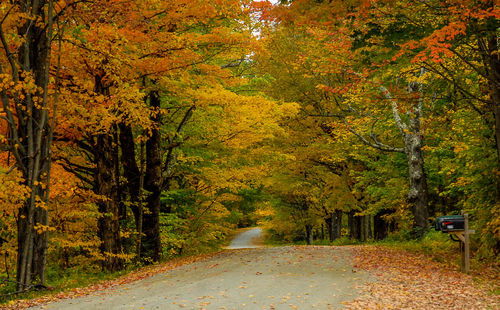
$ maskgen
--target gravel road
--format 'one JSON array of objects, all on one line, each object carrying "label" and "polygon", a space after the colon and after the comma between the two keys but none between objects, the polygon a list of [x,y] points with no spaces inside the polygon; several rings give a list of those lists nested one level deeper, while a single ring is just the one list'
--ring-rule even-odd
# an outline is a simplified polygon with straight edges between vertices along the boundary
[{"label": "gravel road", "polygon": [[[32,309],[90,310],[95,309],[261,309],[341,309],[343,301],[352,300],[358,296],[356,286],[370,280],[368,275],[359,270],[354,270],[351,264],[352,253],[350,248],[310,246],[269,247],[229,250],[206,260],[183,266],[165,273],[156,275],[140,281],[106,290],[93,295],[66,300]],[[245,246],[239,243],[238,247]]]},{"label": "gravel road", "polygon": [[246,230],[239,234],[234,237],[230,244],[227,248],[230,249],[239,249],[252,248],[256,248],[261,247],[258,244],[260,239],[262,239],[262,229],[257,227],[252,229]]}]

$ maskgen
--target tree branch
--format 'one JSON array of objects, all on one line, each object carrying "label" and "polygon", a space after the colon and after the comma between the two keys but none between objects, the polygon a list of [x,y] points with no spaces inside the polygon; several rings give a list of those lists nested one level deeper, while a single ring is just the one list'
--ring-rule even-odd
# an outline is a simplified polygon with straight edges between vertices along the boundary
[{"label": "tree branch", "polygon": [[384,95],[390,102],[394,119],[396,124],[398,127],[403,137],[405,137],[408,130],[408,129],[407,125],[403,122],[399,114],[397,102],[393,99],[392,95],[387,88],[380,84],[379,88],[380,90]]},{"label": "tree branch", "polygon": [[397,148],[389,146],[378,141],[374,135],[371,137],[374,142],[373,143],[368,140],[363,136],[347,124],[348,123],[344,120],[345,123],[349,131],[358,137],[364,144],[382,151],[390,152],[394,152],[405,153],[405,149],[403,148]]}]

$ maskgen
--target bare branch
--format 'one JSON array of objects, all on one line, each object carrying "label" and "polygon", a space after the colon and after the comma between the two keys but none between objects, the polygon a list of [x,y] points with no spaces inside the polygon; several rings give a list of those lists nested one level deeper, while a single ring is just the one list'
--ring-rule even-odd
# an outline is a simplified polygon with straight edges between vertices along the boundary
[{"label": "bare branch", "polygon": [[393,99],[392,95],[387,88],[380,84],[379,88],[380,90],[384,95],[390,102],[392,109],[393,115],[395,122],[399,129],[403,137],[405,137],[408,130],[408,129],[407,125],[403,122],[399,114],[398,106],[397,102]]},{"label": "bare branch", "polygon": [[[491,104],[491,102],[482,98],[479,96],[475,96],[460,85],[451,74],[448,76],[428,63],[425,61],[426,69],[439,75],[446,81],[450,83],[456,87],[458,91],[470,99],[474,99],[487,104]],[[484,111],[482,111],[475,105],[470,100],[466,100],[467,104],[475,111],[479,114],[484,115]],[[441,63],[439,65],[447,74],[451,71]]]},{"label": "bare branch", "polygon": [[85,176],[81,173],[77,171],[72,167],[62,162],[60,162],[61,167],[68,172],[71,173],[77,177],[77,178],[85,183],[90,186],[93,186],[94,182],[89,178]]},{"label": "bare branch", "polygon": [[[390,152],[394,152],[405,153],[405,149],[403,148],[396,148],[382,143],[376,139],[375,135],[370,136],[372,137],[373,142],[371,142],[351,127],[347,126],[349,131],[358,137],[364,144],[382,151]],[[346,125],[348,125],[347,122]]]},{"label": "bare branch", "polygon": [[335,118],[339,118],[341,119],[345,117],[344,115],[338,114],[327,113],[324,113],[320,114],[310,114],[307,116],[314,117],[322,117]]},{"label": "bare branch", "polygon": [[12,77],[14,82],[18,82],[18,69],[14,59],[14,55],[11,52],[9,46],[5,37],[5,33],[4,33],[2,25],[0,23],[0,40],[4,49],[6,55],[12,70]]}]

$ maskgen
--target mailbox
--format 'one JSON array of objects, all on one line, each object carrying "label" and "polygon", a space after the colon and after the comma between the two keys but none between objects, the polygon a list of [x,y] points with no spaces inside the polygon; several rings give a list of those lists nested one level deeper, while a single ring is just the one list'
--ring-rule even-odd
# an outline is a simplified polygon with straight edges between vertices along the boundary
[{"label": "mailbox", "polygon": [[459,231],[463,231],[465,228],[465,220],[463,215],[448,215],[450,216],[445,216],[437,217],[435,223],[435,230],[445,232]]}]

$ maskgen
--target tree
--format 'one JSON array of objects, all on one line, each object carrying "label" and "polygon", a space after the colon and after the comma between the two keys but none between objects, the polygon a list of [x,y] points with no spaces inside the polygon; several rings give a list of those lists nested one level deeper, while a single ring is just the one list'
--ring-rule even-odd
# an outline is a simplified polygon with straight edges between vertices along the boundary
[{"label": "tree", "polygon": [[[324,96],[316,95],[311,91],[302,94],[314,99],[316,105],[313,114],[318,117],[332,117],[338,121],[330,124],[330,132],[338,134],[340,130],[348,130],[366,144],[383,151],[400,152],[407,156],[409,188],[408,202],[412,204],[414,219],[419,230],[427,226],[426,216],[429,200],[426,170],[436,171],[434,166],[424,165],[423,149],[444,151],[434,139],[449,139],[450,133],[439,129],[439,121],[444,106],[457,111],[462,117],[471,118],[470,111],[477,111],[478,121],[491,130],[490,145],[497,146],[495,137],[496,119],[494,99],[497,87],[493,89],[496,62],[495,39],[498,35],[498,8],[490,1],[436,1],[412,3],[406,1],[390,2],[384,1],[376,2],[310,1],[304,0],[281,6],[274,10],[276,32],[288,30],[288,40],[296,45],[281,50],[284,56],[291,49],[297,49],[295,61],[290,61],[289,71],[315,81],[318,88],[324,91]],[[498,183],[497,168],[489,168],[494,172],[483,179],[470,178],[471,184],[485,184]],[[485,166],[491,152],[472,140],[460,142],[483,153]],[[479,194],[488,207],[482,208],[465,207],[479,214],[493,212],[491,199]],[[436,210],[435,205],[444,194],[432,192],[431,209]],[[445,208],[454,212],[460,208],[456,205]],[[435,157],[428,157],[432,162],[436,165]],[[431,181],[437,181],[434,174]],[[438,135],[427,136],[431,132]],[[493,191],[498,192],[498,184]],[[454,133],[463,136],[459,131]]]},{"label": "tree", "polygon": [[[461,209],[477,216],[478,227],[483,227],[482,239],[483,249],[487,243],[498,253],[499,247],[498,235],[495,242],[487,218],[494,216],[499,194],[498,160],[499,156],[498,141],[498,89],[499,63],[497,55],[498,47],[499,8],[493,1],[432,1],[416,4],[404,1],[371,3],[362,13],[362,22],[370,20],[365,30],[359,31],[361,41],[371,37],[377,39],[368,44],[368,50],[376,46],[397,47],[398,53],[394,55],[387,55],[386,59],[403,64],[404,71],[426,70],[425,77],[412,80],[424,85],[423,99],[431,103],[426,109],[425,129],[430,131],[430,123],[442,127],[442,108],[446,107],[450,114],[459,117],[452,122],[470,122],[483,129],[483,134],[473,134],[463,135],[463,126],[451,126],[451,133],[443,131],[427,140],[432,142],[434,138],[456,140],[454,148],[456,157],[474,156],[474,152],[481,152],[483,156],[475,160],[486,166],[485,170],[492,172],[481,178],[477,177],[460,179],[462,185],[465,179],[470,180],[465,187],[454,181],[450,185],[453,191],[461,187],[465,199],[457,201],[456,205],[446,207],[456,212]],[[447,173],[460,170],[468,176],[469,164],[455,162],[453,167],[446,167]],[[443,143],[442,147],[433,146],[428,149],[444,152],[447,144]],[[380,61],[377,68],[387,67],[388,63]],[[478,189],[479,183],[488,193]],[[478,201],[483,201],[482,206],[478,208]],[[373,35],[375,32],[382,33],[378,37]],[[495,150],[496,154],[493,158],[491,150]],[[496,158],[496,165],[491,161]],[[439,193],[441,198],[446,193]],[[432,129],[436,134],[440,131]],[[429,23],[430,18],[435,22]]]},{"label": "tree", "polygon": [[1,94],[2,104],[9,130],[7,140],[8,149],[13,154],[16,161],[16,168],[21,171],[25,184],[29,190],[29,194],[19,211],[17,220],[18,242],[17,276],[18,290],[24,291],[32,287],[32,282],[38,281],[43,287],[46,281],[45,270],[47,251],[47,235],[48,223],[47,204],[49,189],[51,154],[52,125],[49,120],[49,70],[52,38],[54,34],[54,19],[56,14],[53,1],[47,1],[14,1],[1,6],[2,16],[0,31],[3,52],[0,69],[3,79]]},{"label": "tree", "polygon": [[[312,95],[314,99],[312,115],[325,118],[334,117],[344,122],[347,129],[353,133],[365,144],[382,151],[403,153],[407,155],[410,187],[408,198],[409,202],[412,206],[416,227],[423,231],[428,226],[427,217],[427,188],[423,157],[421,152],[422,140],[420,121],[423,105],[422,83],[414,82],[409,84],[408,91],[419,94],[421,99],[417,100],[411,96],[406,96],[406,104],[399,103],[383,83],[374,81],[372,73],[361,74],[356,71],[362,69],[357,61],[364,58],[363,51],[358,57],[354,39],[359,21],[349,22],[349,13],[354,11],[349,5],[327,3],[314,4],[307,1],[299,1],[291,5],[287,12],[281,15],[282,27],[290,29],[291,36],[297,36],[300,41],[294,68],[302,68],[305,77],[309,77],[324,94]],[[393,147],[381,142],[374,130],[378,122],[388,122],[387,118],[383,113],[390,112],[402,138],[404,147]],[[373,88],[380,90],[391,107],[389,111],[383,107],[384,102],[377,102],[371,98],[378,97]],[[366,122],[372,122],[368,139],[355,126],[360,124]],[[403,105],[408,112],[408,124],[399,114]],[[303,24],[308,19],[315,19],[312,26]],[[298,21],[291,22],[291,17],[301,16]],[[377,104],[383,106],[379,108],[372,108]],[[318,10],[319,6],[325,10]],[[347,22],[342,22],[343,17]],[[324,128],[329,129],[327,124]]]},{"label": "tree", "polygon": [[[336,83],[344,78],[337,75],[323,72],[320,68],[327,69],[329,65],[327,56],[332,54],[321,46],[323,41],[319,41],[299,25],[290,25],[285,21],[282,26],[276,29],[271,28],[264,32],[266,50],[258,55],[259,69],[266,74],[272,77],[266,91],[272,97],[287,101],[296,101],[301,105],[300,117],[287,123],[287,131],[291,132],[294,142],[293,150],[294,158],[306,165],[321,165],[330,171],[330,175],[322,179],[329,184],[335,184],[339,177],[342,181],[337,182],[338,186],[336,190],[324,192],[331,194],[330,200],[335,203],[328,203],[326,199],[322,204],[325,214],[325,219],[331,240],[339,236],[342,218],[342,212],[352,213],[368,219],[372,214],[376,215],[384,210],[370,206],[366,202],[366,194],[358,188],[355,195],[359,207],[355,207],[345,190],[354,193],[359,182],[357,177],[368,165],[365,161],[372,162],[373,158],[366,159],[365,152],[360,142],[351,137],[343,124],[332,123],[331,118],[325,116],[325,109],[331,105],[332,96],[316,87],[320,84]],[[386,227],[386,222],[378,217],[377,227]],[[340,192],[343,199],[336,199]],[[304,60],[305,55],[309,55],[310,59]],[[288,149],[285,143],[281,148]],[[386,208],[393,204],[385,204]]]},{"label": "tree", "polygon": [[[217,89],[233,77],[232,69],[244,61],[242,46],[249,46],[248,14],[240,5],[240,1],[231,1],[220,4],[201,1],[182,1],[176,3],[164,2],[151,6],[139,1],[124,9],[119,3],[101,11],[105,3],[96,3],[89,7],[83,6],[75,17],[83,27],[72,33],[67,42],[68,51],[86,55],[77,66],[67,64],[63,73],[66,79],[67,94],[71,101],[66,114],[73,117],[64,130],[74,132],[82,157],[88,160],[85,164],[61,158],[67,168],[95,189],[95,193],[103,197],[102,213],[110,215],[110,222],[103,225],[101,231],[116,231],[120,217],[124,218],[128,206],[134,215],[139,242],[137,253],[148,261],[158,261],[162,253],[160,229],[161,197],[163,191],[168,191],[173,177],[173,168],[176,163],[177,149],[184,144],[184,129],[199,106],[201,89]],[[112,238],[118,246],[103,249],[103,253],[120,254],[119,234],[114,233]],[[112,163],[108,160],[99,160],[103,156],[114,161],[114,166],[102,170],[97,167]],[[106,179],[107,188],[96,185],[100,178]],[[136,19],[145,19],[149,23],[129,23]],[[102,135],[100,143],[96,144],[94,139]],[[94,85],[89,85],[88,78],[94,81]],[[84,98],[85,104],[75,103]],[[125,177],[125,182],[120,181],[122,173]]]}]

